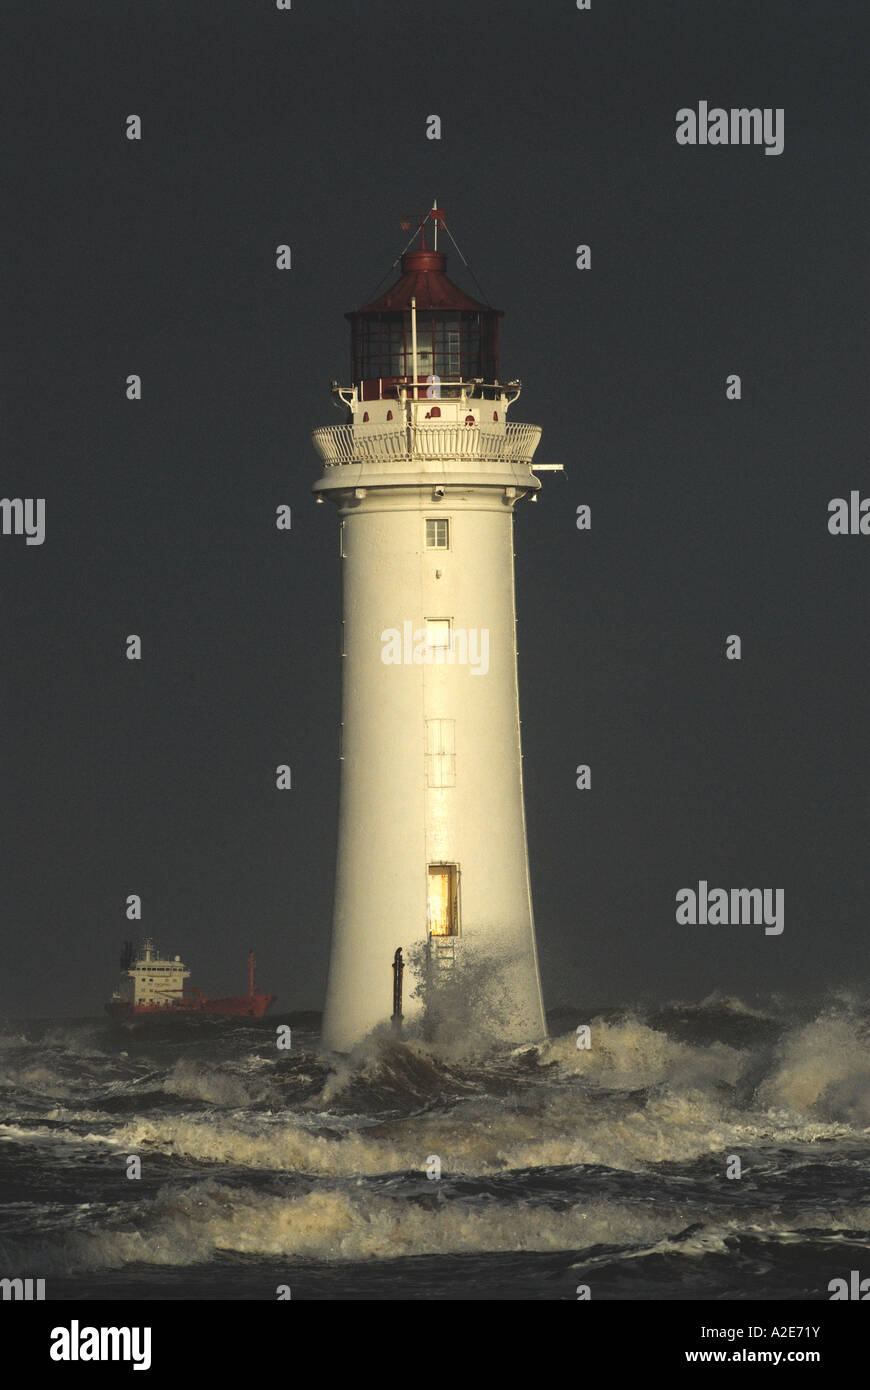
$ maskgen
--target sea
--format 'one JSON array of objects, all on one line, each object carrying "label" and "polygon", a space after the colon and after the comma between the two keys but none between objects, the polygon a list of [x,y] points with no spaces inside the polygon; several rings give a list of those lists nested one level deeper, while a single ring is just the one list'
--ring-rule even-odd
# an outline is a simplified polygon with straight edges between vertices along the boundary
[{"label": "sea", "polygon": [[190,1018],[0,1020],[0,1276],[45,1278],[47,1300],[578,1300],[828,1300],[830,1281],[870,1264],[870,1007],[841,993],[812,1004],[717,997],[647,1009],[560,1010],[549,1016],[550,1040],[520,1047],[474,1046],[467,1040],[373,1035],[347,1056],[328,1055],[321,1046],[316,1015],[270,1015],[262,1019]]}]

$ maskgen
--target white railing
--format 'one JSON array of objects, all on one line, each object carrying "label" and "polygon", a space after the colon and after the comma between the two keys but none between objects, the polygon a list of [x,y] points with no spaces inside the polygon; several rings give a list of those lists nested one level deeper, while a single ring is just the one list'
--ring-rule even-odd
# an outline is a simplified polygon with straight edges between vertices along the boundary
[{"label": "white railing", "polygon": [[530,464],[541,435],[541,428],[529,423],[506,423],[505,433],[479,429],[475,426],[408,426],[376,434],[359,432],[351,425],[324,427],[313,431],[312,440],[326,466],[372,461],[409,460],[416,458],[452,460],[470,459]]}]

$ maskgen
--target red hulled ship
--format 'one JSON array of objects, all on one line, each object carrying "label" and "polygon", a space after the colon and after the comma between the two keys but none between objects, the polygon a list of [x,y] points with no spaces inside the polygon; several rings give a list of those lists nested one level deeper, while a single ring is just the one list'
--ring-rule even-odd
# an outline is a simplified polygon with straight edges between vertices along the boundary
[{"label": "red hulled ship", "polygon": [[171,959],[161,957],[153,941],[146,937],[137,953],[131,941],[126,943],[120,960],[121,978],[111,1000],[104,1006],[110,1015],[122,1017],[145,1014],[158,1014],[163,1017],[179,1014],[197,1014],[262,1017],[277,996],[256,992],[254,980],[254,952],[249,952],[249,988],[246,996],[209,999],[199,987],[184,985],[190,974],[178,955]]}]

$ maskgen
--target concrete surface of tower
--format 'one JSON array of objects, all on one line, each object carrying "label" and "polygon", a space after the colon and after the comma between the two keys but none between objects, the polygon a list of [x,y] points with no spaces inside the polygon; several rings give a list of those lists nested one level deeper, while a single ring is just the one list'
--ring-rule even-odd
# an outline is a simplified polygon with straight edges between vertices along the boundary
[{"label": "concrete surface of tower", "polygon": [[506,422],[507,411],[520,394],[519,382],[498,379],[498,311],[466,295],[447,278],[437,231],[450,232],[435,206],[419,223],[419,246],[402,254],[399,281],[371,303],[351,314],[352,385],[332,388],[347,423],[316,430],[312,437],[325,466],[313,492],[338,506],[343,584],[339,831],[332,942],[323,1032],[325,1046],[345,1052],[392,1016],[394,951],[402,946],[405,960],[405,1025],[441,1015],[441,1027],[499,1041],[529,1042],[546,1034],[536,948],[525,824],[518,696],[513,548],[513,509],[541,486],[530,465],[542,431],[534,425]]}]

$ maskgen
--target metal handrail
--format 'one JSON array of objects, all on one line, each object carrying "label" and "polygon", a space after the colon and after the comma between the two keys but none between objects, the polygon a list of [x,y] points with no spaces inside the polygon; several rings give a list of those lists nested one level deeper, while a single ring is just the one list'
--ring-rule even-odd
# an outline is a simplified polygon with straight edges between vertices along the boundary
[{"label": "metal handrail", "polygon": [[410,460],[415,458],[452,460],[469,459],[523,463],[530,464],[541,435],[541,427],[519,422],[508,422],[503,432],[462,425],[420,425],[400,426],[390,431],[373,434],[358,432],[353,425],[324,426],[312,432],[312,440],[326,467],[371,461]]}]

